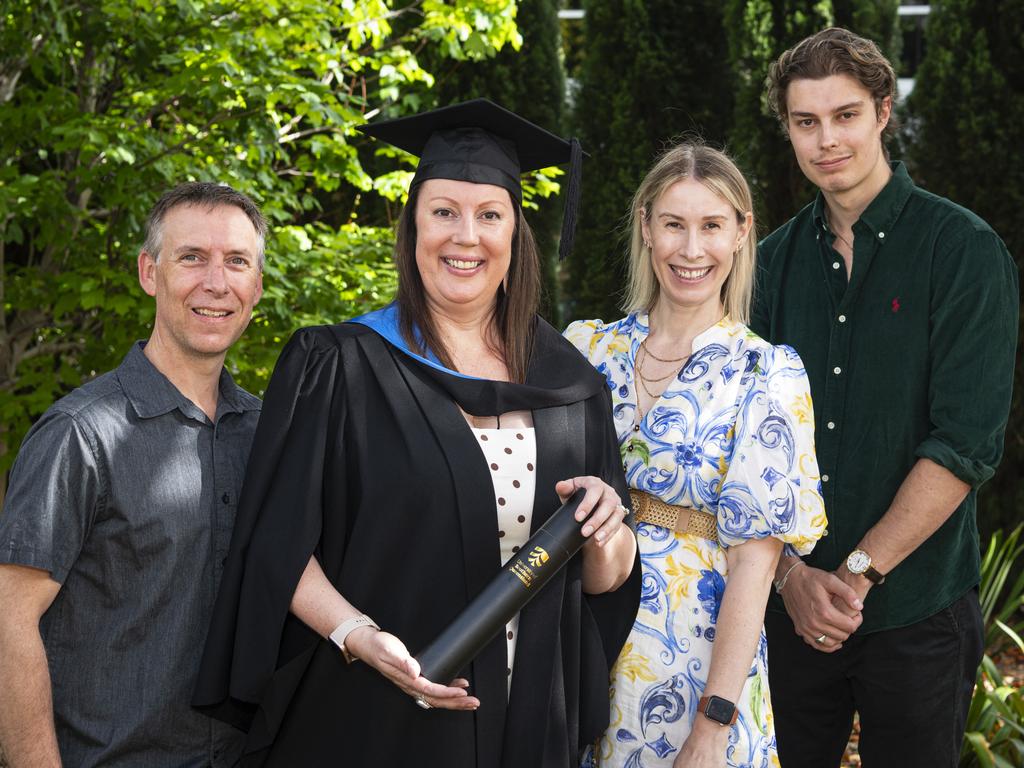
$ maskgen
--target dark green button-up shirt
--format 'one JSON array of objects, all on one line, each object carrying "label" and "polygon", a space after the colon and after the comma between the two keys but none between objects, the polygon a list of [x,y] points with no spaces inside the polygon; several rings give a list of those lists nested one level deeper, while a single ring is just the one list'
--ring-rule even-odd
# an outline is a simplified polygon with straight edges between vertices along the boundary
[{"label": "dark green button-up shirt", "polygon": [[[822,195],[760,243],[757,290],[751,328],[768,341],[792,345],[803,359],[809,377],[815,415],[816,447],[829,529],[806,561],[817,568],[835,570],[885,512],[915,461],[924,457],[948,469],[972,488],[967,497],[945,524],[888,575],[885,584],[872,590],[865,604],[862,633],[912,624],[944,608],[979,581],[979,544],[975,514],[977,488],[993,474],[1001,454],[1010,401],[1018,320],[1019,293],[1017,269],[1001,240],[985,222],[969,211],[915,186],[901,163],[895,163],[891,179],[854,225],[853,272],[848,280],[841,256],[833,248]],[[770,607],[783,609],[777,596]]]}]

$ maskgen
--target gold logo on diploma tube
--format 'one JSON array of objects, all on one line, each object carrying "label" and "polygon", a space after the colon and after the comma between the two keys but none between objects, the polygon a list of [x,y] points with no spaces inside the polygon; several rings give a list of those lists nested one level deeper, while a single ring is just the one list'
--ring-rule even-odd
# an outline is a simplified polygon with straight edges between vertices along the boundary
[{"label": "gold logo on diploma tube", "polygon": [[537,546],[529,553],[528,560],[531,565],[535,567],[539,567],[545,564],[550,559],[548,554],[541,546]]}]

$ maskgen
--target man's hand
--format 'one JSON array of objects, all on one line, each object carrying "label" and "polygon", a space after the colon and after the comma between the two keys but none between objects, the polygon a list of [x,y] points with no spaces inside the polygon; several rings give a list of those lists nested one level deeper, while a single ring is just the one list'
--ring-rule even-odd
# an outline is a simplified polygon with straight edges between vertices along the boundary
[{"label": "man's hand", "polygon": [[[851,588],[855,592],[862,603],[865,599],[873,584],[868,578],[861,574],[852,574],[843,562],[834,573],[836,577]],[[842,610],[842,606],[838,606]]]},{"label": "man's hand", "polygon": [[[858,592],[833,573],[808,566],[794,568],[788,578],[781,594],[796,632],[812,647],[823,652],[830,653],[839,649],[845,640],[861,625],[863,602]],[[825,640],[817,642],[823,635]]]}]

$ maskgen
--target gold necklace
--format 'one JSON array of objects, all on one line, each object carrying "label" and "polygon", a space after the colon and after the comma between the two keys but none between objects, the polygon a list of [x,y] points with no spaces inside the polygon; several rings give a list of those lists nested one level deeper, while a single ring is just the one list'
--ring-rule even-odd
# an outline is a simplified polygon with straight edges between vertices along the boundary
[{"label": "gold necklace", "polygon": [[646,345],[647,338],[646,337],[642,340],[640,345],[646,355],[649,355],[657,361],[665,363],[672,363],[681,362],[689,357],[689,355],[685,355],[679,358],[669,359],[660,358],[649,350],[649,349]]},{"label": "gold necklace", "polygon": [[638,378],[642,388],[647,394],[651,398],[656,401],[656,400],[660,399],[660,396],[653,393],[649,390],[642,375],[642,373]]},{"label": "gold necklace", "polygon": [[[641,348],[644,354],[643,358],[639,360],[635,368],[637,375],[637,379],[646,394],[656,401],[660,396],[650,391],[647,385],[647,382],[655,383],[663,381],[678,374],[678,368],[661,377],[653,378],[644,376],[643,366],[646,361],[648,355],[658,360],[660,360],[649,351],[643,343],[641,343]],[[662,360],[662,362],[679,362],[686,358],[680,358],[677,360]]]}]

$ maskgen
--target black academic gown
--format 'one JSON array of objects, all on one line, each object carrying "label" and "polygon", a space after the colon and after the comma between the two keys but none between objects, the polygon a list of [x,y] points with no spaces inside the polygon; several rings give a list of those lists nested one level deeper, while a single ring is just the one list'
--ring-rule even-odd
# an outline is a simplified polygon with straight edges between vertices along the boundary
[{"label": "black academic gown", "polygon": [[500,567],[497,522],[490,471],[456,403],[475,416],[531,409],[537,442],[536,495],[532,525],[535,531],[560,504],[553,488],[557,480],[588,473],[606,479],[628,503],[605,380],[556,332],[540,319],[526,385],[460,378],[417,361],[365,326],[348,324],[299,330],[284,349],[270,383],[253,447],[229,556],[201,668],[194,705],[249,730],[246,764],[294,766],[416,766],[420,768],[576,768],[580,751],[608,727],[608,672],[627,636],[638,607],[640,585],[638,561],[625,585],[602,596],[583,595],[579,554],[522,610],[511,693],[507,694],[506,642],[500,633],[463,674],[482,704],[476,712],[425,711],[367,664],[346,664],[338,649],[288,613],[289,602],[310,555],[315,553],[332,584],[355,606],[401,639],[414,654],[427,645],[492,578]]}]

